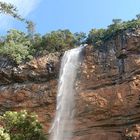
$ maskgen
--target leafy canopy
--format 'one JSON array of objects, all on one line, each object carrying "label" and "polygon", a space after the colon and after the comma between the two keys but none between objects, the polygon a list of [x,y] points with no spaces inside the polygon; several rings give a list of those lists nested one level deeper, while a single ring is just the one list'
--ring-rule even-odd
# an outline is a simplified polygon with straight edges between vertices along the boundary
[{"label": "leafy canopy", "polygon": [[130,29],[135,28],[135,29],[140,27],[140,14],[139,14],[135,16],[137,17],[137,19],[133,19],[129,21],[124,22],[123,23],[121,19],[114,19],[112,20],[112,24],[107,27],[109,28],[105,29],[92,29],[89,33],[87,39],[87,43],[89,44],[93,44],[95,47],[102,46],[104,42],[105,41],[115,36],[120,33],[121,33],[126,30]]},{"label": "leafy canopy", "polygon": [[29,59],[33,58],[32,57],[30,54],[31,49],[30,51],[31,44],[29,39],[28,39],[26,34],[20,31],[16,30],[10,30],[5,38],[1,39],[2,40],[3,40],[0,45],[0,54],[3,55],[7,56],[14,60],[17,64],[21,63],[22,61],[28,58]]},{"label": "leafy canopy", "polygon": [[18,19],[19,20],[23,21],[24,19],[18,14],[18,10],[17,9],[14,5],[6,3],[7,2],[1,2],[0,0],[0,13],[6,14]]},{"label": "leafy canopy", "polygon": [[40,123],[38,122],[37,117],[36,115],[32,113],[33,114],[28,114],[27,111],[23,110],[25,111],[15,112],[8,111],[2,116],[1,116],[0,120],[2,125],[4,126],[0,128],[0,140],[47,140],[47,139],[43,133],[42,131],[42,127]]},{"label": "leafy canopy", "polygon": [[42,44],[49,52],[62,51],[66,50],[66,49],[74,47],[74,37],[72,33],[68,30],[59,30],[57,31],[52,31],[51,33],[47,33],[45,36],[43,36],[42,40],[43,38]]}]

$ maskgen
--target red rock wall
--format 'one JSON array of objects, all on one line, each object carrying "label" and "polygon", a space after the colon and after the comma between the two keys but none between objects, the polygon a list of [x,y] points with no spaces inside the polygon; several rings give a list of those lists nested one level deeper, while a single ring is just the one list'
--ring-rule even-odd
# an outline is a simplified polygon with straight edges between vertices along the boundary
[{"label": "red rock wall", "polygon": [[52,121],[53,116],[54,116],[56,97],[57,86],[57,82],[60,64],[60,58],[61,60],[60,54],[55,53],[57,54],[50,54],[46,56],[32,60],[32,61],[25,64],[26,65],[21,65],[17,67],[11,67],[1,68],[0,71],[0,85],[1,83],[0,90],[0,114],[2,114],[6,111],[10,110],[15,111],[23,110],[25,109],[29,111],[30,112],[34,112],[38,114],[38,117],[40,121],[43,125],[44,127],[44,131],[48,132],[48,130]]},{"label": "red rock wall", "polygon": [[[125,40],[124,44],[121,43],[121,39],[120,35],[119,35],[105,43],[101,48],[95,49],[91,47],[87,47],[84,62],[81,68],[81,75],[78,82],[77,91],[78,94],[77,99],[77,105],[76,126],[74,134],[78,140],[116,140],[135,139],[139,140],[140,138],[140,91],[140,54],[139,50],[140,44],[140,30],[136,30],[135,32],[127,34],[127,32],[124,32]],[[123,71],[120,70],[120,65],[119,63],[120,59],[124,59],[124,62]]]}]

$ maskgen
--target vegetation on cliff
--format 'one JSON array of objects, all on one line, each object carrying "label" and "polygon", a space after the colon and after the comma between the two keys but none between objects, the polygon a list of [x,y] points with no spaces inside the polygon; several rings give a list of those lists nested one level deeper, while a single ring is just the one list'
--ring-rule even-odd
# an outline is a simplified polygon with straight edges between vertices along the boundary
[{"label": "vegetation on cliff", "polygon": [[94,45],[95,47],[102,46],[104,42],[112,38],[118,34],[122,33],[123,31],[128,30],[135,29],[140,27],[140,15],[136,15],[137,19],[133,19],[129,21],[123,21],[120,19],[113,19],[112,22],[114,22],[110,25],[109,25],[107,29],[92,29],[89,33],[87,39],[87,43],[90,44]]},{"label": "vegetation on cliff", "polygon": [[109,28],[105,29],[91,29],[86,39],[86,34],[82,32],[80,33],[74,33],[74,34],[67,29],[63,30],[61,30],[53,31],[42,36],[40,34],[36,33],[35,32],[35,26],[33,22],[27,22],[27,28],[28,32],[26,33],[13,29],[9,31],[8,31],[6,36],[1,36],[0,39],[0,55],[5,56],[7,56],[13,60],[18,64],[25,61],[32,59],[35,56],[44,55],[51,52],[63,52],[69,49],[79,45],[83,43],[86,43],[94,46],[95,47],[102,46],[104,42],[112,38],[119,33],[129,29],[135,29],[140,27],[140,19],[138,15],[137,17],[139,18],[135,19],[131,20],[132,21],[123,22],[119,19],[114,19],[112,24],[107,27]]},{"label": "vegetation on cliff", "polygon": [[137,18],[126,22],[127,21],[123,21],[120,19],[113,19],[112,22],[114,22],[105,29],[91,29],[88,35],[86,37],[86,34],[82,32],[78,33],[73,33],[68,30],[68,29],[53,31],[44,35],[43,36],[38,33],[35,32],[35,25],[32,21],[28,20],[28,21],[23,18],[18,14],[18,9],[17,11],[16,7],[11,4],[8,4],[4,2],[0,2],[0,12],[6,14],[10,15],[15,18],[26,23],[27,33],[13,29],[7,32],[7,35],[3,36],[0,37],[0,55],[5,56],[15,61],[15,63],[19,64],[21,63],[29,60],[36,56],[45,55],[51,52],[63,52],[69,49],[79,45],[83,43],[86,43],[94,46],[95,47],[101,46],[105,43],[104,42],[113,37],[119,33],[124,32],[122,31],[130,29],[139,28],[140,26],[140,15],[136,15]]},{"label": "vegetation on cliff", "polygon": [[47,139],[43,133],[42,130],[42,125],[38,122],[37,117],[35,114],[29,114],[25,111],[15,112],[7,111],[2,117],[1,115],[0,121],[1,125],[0,130],[0,140],[47,140]]},{"label": "vegetation on cliff", "polygon": [[73,48],[77,45],[78,45],[82,44],[85,40],[86,36],[84,32],[72,34],[69,30],[65,29],[66,30],[61,30],[53,31],[42,36],[39,34],[35,34],[31,31],[28,32],[30,33],[25,33],[14,29],[10,29],[12,30],[8,31],[6,36],[0,38],[0,55],[7,56],[13,60],[18,64],[26,60],[30,60],[31,59],[35,56],[44,55],[51,52],[63,52],[71,48]]},{"label": "vegetation on cliff", "polygon": [[10,30],[7,35],[8,36],[6,36],[1,39],[0,48],[0,54],[6,56],[7,56],[14,60],[18,63],[20,63],[23,61],[21,60],[30,59],[32,58],[31,53],[32,49],[31,51],[31,41],[27,38],[26,34],[20,31],[14,30]]}]

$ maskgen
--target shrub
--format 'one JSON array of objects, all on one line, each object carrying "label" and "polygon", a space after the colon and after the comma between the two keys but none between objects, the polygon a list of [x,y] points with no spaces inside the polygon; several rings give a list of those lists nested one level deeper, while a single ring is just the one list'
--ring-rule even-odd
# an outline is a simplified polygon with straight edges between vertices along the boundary
[{"label": "shrub", "polygon": [[7,133],[5,131],[3,127],[0,127],[0,140],[10,140],[10,135]]},{"label": "shrub", "polygon": [[42,127],[40,123],[38,122],[37,117],[36,115],[32,113],[33,114],[28,114],[27,111],[14,112],[8,111],[3,116],[2,115],[0,120],[1,120],[3,127],[3,129],[1,129],[1,136],[7,137],[7,139],[3,139],[5,140],[9,140],[8,137],[10,136],[10,140],[46,140],[46,138],[42,131]]}]

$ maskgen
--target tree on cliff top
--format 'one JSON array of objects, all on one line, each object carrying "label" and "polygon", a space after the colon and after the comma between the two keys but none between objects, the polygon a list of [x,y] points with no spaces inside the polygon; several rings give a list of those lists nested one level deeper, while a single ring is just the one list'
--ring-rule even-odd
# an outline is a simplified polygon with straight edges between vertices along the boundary
[{"label": "tree on cliff top", "polygon": [[27,27],[26,26],[28,33],[28,34],[31,40],[32,39],[33,41],[33,37],[35,32],[35,23],[32,21],[26,21]]},{"label": "tree on cliff top", "polygon": [[45,49],[50,52],[63,51],[68,50],[66,49],[73,48],[74,46],[74,37],[72,33],[67,29],[63,30],[59,30],[50,32],[52,33],[47,33],[47,34],[43,36],[42,41],[42,46],[44,46],[44,50]]},{"label": "tree on cliff top", "polygon": [[22,62],[23,60],[28,59],[32,59],[32,55],[31,57],[30,53],[32,51],[31,48],[32,45],[30,41],[25,33],[17,30],[10,30],[7,35],[4,39],[3,44],[2,42],[2,46],[0,43],[0,55],[8,56],[18,64]]}]

